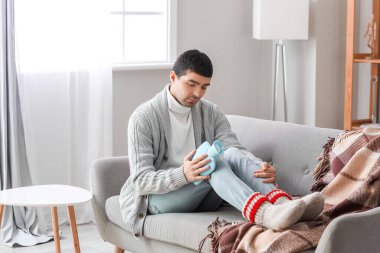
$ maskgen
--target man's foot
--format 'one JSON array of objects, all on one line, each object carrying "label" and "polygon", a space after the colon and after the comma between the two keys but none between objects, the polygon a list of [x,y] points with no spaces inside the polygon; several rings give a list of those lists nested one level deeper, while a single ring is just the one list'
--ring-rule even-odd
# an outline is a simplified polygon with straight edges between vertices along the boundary
[{"label": "man's foot", "polygon": [[243,216],[255,224],[260,225],[267,228],[278,230],[285,229],[299,221],[303,214],[305,209],[305,204],[302,200],[289,201],[279,205],[274,205],[267,200],[267,198],[259,193],[254,193],[248,200],[245,205],[243,211]]},{"label": "man's foot", "polygon": [[313,220],[318,217],[323,210],[324,206],[324,199],[323,195],[319,192],[315,192],[302,197],[301,199],[305,204],[306,207],[304,213],[301,218],[302,221],[309,221]]},{"label": "man's foot", "polygon": [[323,211],[324,205],[324,200],[323,195],[319,192],[312,193],[305,196],[299,199],[293,200],[292,199],[292,197],[285,192],[279,189],[276,189],[267,194],[266,198],[267,197],[269,201],[275,205],[278,205],[291,201],[303,201],[306,207],[304,213],[301,218],[301,221],[308,221],[313,220]]}]

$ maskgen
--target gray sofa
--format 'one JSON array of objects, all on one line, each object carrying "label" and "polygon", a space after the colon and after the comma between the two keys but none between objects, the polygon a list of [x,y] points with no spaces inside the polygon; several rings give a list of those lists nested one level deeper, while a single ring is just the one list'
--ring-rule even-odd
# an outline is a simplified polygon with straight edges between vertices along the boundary
[{"label": "gray sofa", "polygon": [[[216,212],[169,214],[154,215],[146,217],[144,233],[145,237],[134,238],[132,234],[124,229],[119,207],[118,196],[121,188],[129,175],[128,157],[103,158],[94,162],[92,169],[91,184],[94,197],[92,201],[93,210],[99,233],[103,240],[115,245],[115,252],[123,252],[123,249],[136,253],[186,253],[195,252],[198,248],[199,242],[206,236],[208,225],[218,217],[231,221],[242,219],[241,213],[230,206],[223,206]],[[310,127],[288,123],[263,120],[239,116],[228,116],[233,130],[237,135],[239,140],[248,150],[267,161],[272,161],[277,169],[278,182],[281,187],[291,194],[307,194],[313,182],[312,171],[317,163],[317,159],[328,137],[334,137],[340,130]],[[380,207],[366,212],[341,216],[333,221],[324,232],[317,248],[305,252],[329,252],[334,253],[367,252],[380,252]],[[207,240],[202,252],[209,252],[210,245]]]}]

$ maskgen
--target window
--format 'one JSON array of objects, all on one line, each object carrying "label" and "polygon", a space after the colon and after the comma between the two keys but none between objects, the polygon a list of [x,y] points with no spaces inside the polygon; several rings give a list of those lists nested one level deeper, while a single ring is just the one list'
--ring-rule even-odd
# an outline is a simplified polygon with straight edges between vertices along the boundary
[{"label": "window", "polygon": [[116,64],[144,64],[167,63],[172,62],[175,56],[176,48],[176,4],[175,0],[111,0],[111,23],[112,27],[111,31],[112,41],[111,49],[113,62]]}]

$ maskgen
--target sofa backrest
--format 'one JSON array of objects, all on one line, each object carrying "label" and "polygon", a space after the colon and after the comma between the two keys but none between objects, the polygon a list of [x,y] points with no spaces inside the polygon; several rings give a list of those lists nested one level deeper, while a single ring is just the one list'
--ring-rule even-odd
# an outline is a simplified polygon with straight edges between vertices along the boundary
[{"label": "sofa backrest", "polygon": [[123,156],[121,157],[111,157],[98,159],[94,161],[91,167],[90,187],[93,194],[93,198],[92,200],[95,218],[99,222],[106,222],[108,219],[106,214],[105,207],[106,200],[110,197],[120,194],[120,191],[130,174],[129,165],[129,160],[127,156]]},{"label": "sofa backrest", "polygon": [[329,137],[334,137],[343,130],[312,127],[290,123],[276,121],[272,121],[233,115],[228,115],[227,117],[231,125],[232,129],[237,135],[239,142],[255,155],[265,161],[272,162],[277,171],[277,182],[282,189],[293,195],[304,195],[310,192],[310,188],[314,181],[312,176],[314,168],[318,163],[318,158],[323,150],[323,146],[327,141]]}]

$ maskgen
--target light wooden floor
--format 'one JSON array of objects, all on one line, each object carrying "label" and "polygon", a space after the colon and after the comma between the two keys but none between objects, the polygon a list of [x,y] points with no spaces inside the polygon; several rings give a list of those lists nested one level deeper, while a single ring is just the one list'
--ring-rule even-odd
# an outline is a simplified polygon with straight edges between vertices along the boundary
[{"label": "light wooden floor", "polygon": [[[91,223],[90,224],[78,225],[78,233],[81,249],[81,253],[114,253],[114,246],[109,243],[105,242],[101,239],[99,235],[95,224]],[[0,252],[3,253],[54,253],[55,251],[54,241],[50,241],[50,242],[30,247],[24,247],[10,248],[5,246],[0,243]],[[72,236],[70,226],[68,225],[60,225],[61,235],[61,253],[73,253],[74,251]]]}]

